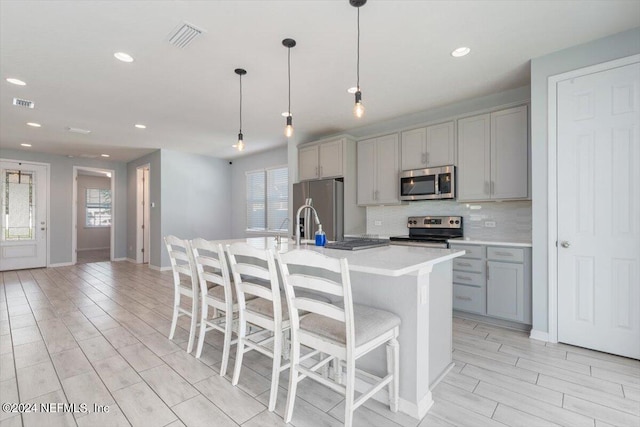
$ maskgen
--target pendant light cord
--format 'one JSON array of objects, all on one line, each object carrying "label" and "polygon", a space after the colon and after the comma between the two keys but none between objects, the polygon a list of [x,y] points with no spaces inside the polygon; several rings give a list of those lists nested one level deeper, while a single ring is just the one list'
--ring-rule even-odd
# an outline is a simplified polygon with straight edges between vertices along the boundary
[{"label": "pendant light cord", "polygon": [[290,52],[291,54],[291,49],[289,46],[288,51],[288,115],[292,117],[291,110],[291,59]]},{"label": "pendant light cord", "polygon": [[360,21],[359,17],[360,13],[360,9],[361,8],[357,7],[357,87],[357,91],[360,91],[359,80],[359,75],[360,55]]},{"label": "pendant light cord", "polygon": [[239,107],[239,122],[240,126],[239,133],[242,133],[242,75],[240,75],[240,83],[239,88],[240,94],[239,98],[240,102]]}]

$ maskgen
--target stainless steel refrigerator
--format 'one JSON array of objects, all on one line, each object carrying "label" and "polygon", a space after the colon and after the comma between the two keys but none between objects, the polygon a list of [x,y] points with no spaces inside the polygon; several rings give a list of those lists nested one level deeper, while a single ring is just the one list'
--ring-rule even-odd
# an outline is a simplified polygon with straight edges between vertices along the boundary
[{"label": "stainless steel refrigerator", "polygon": [[[310,198],[312,206],[316,209],[320,222],[328,240],[335,241],[341,241],[344,237],[344,186],[343,182],[335,179],[324,179],[326,180],[309,181],[293,184],[293,215],[295,216],[299,208]],[[309,239],[313,239],[317,228],[312,214],[309,209],[305,209],[301,215],[299,226],[302,238]],[[293,223],[297,220],[295,217]]]}]

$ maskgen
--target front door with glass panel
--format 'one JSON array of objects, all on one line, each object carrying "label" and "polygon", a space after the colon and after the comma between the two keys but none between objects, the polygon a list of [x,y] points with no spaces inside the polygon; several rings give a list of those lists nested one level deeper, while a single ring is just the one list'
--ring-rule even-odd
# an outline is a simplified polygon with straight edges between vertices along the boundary
[{"label": "front door with glass panel", "polygon": [[25,162],[1,161],[0,166],[1,179],[2,225],[0,240],[0,270],[4,271],[19,269],[45,267],[47,262],[47,227],[46,218],[48,166],[40,164],[30,164]]}]

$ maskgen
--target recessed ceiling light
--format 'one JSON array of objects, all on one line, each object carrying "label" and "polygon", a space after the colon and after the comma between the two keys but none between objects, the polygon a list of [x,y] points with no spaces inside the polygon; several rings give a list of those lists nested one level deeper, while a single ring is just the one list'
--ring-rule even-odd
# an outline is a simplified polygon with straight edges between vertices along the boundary
[{"label": "recessed ceiling light", "polygon": [[108,158],[111,156],[108,154],[101,154],[101,157]]},{"label": "recessed ceiling light", "polygon": [[465,56],[470,53],[470,48],[466,47],[459,47],[451,52],[451,56],[456,57],[461,57]]},{"label": "recessed ceiling light", "polygon": [[21,143],[21,146],[26,147],[32,147],[32,145],[27,143]]},{"label": "recessed ceiling light", "polygon": [[6,78],[6,81],[12,84],[21,86],[25,86],[27,84],[23,81],[15,78]]},{"label": "recessed ceiling light", "polygon": [[347,92],[351,94],[355,94],[357,91],[357,87],[352,87],[348,89],[347,88]]},{"label": "recessed ceiling light", "polygon": [[114,57],[123,62],[125,62],[129,63],[134,61],[134,58],[130,55],[126,53],[122,52],[116,52],[115,54],[114,52]]},{"label": "recessed ceiling light", "polygon": [[142,124],[135,124],[135,127],[139,129],[146,129],[146,125]]},{"label": "recessed ceiling light", "polygon": [[41,124],[33,122],[27,122],[29,123],[25,123],[29,126],[33,127],[37,127],[37,128],[41,127]]}]

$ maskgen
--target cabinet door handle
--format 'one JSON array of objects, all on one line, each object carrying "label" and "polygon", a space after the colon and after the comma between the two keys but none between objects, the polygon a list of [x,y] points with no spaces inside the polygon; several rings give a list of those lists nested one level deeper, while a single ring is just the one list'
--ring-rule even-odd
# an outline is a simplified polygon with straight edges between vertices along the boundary
[{"label": "cabinet door handle", "polygon": [[471,297],[467,297],[461,296],[456,295],[455,298],[461,300],[467,301],[471,301],[472,299]]},{"label": "cabinet door handle", "polygon": [[486,194],[490,194],[490,189],[489,182],[487,181],[485,181],[484,186],[484,193]]},{"label": "cabinet door handle", "polygon": [[323,173],[323,168],[324,167],[320,166],[320,173],[321,177]]},{"label": "cabinet door handle", "polygon": [[462,266],[471,267],[471,264],[470,263],[462,262],[458,262],[458,265]]},{"label": "cabinet door handle", "polygon": [[318,177],[319,177],[319,168],[320,167],[316,166],[315,171],[315,176]]},{"label": "cabinet door handle", "polygon": [[375,192],[375,200],[378,200],[378,197],[379,193],[377,189]]},{"label": "cabinet door handle", "polygon": [[490,184],[490,192],[492,196],[495,192],[495,188],[494,181],[491,181]]},{"label": "cabinet door handle", "polygon": [[457,276],[458,279],[462,280],[466,280],[471,281],[472,279],[471,277],[465,276]]},{"label": "cabinet door handle", "polygon": [[501,256],[509,256],[509,257],[513,256],[513,254],[508,252],[500,251],[496,251],[495,254]]}]

